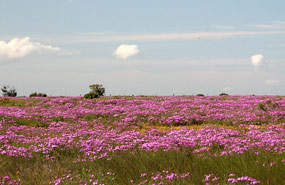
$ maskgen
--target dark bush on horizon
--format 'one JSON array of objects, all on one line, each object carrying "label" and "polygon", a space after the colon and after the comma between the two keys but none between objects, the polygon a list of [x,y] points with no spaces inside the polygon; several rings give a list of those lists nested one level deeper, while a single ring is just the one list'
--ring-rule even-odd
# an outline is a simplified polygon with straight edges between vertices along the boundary
[{"label": "dark bush on horizon", "polygon": [[222,96],[228,96],[228,94],[226,93],[222,93],[218,95]]},{"label": "dark bush on horizon", "polygon": [[93,85],[89,85],[89,87],[91,90],[90,92],[84,95],[84,98],[88,99],[99,98],[100,96],[104,96],[105,91],[105,87],[104,89],[103,85],[99,84],[91,84]]},{"label": "dark bush on horizon", "polygon": [[39,93],[36,92],[32,93],[28,96],[31,97],[47,97],[47,94],[43,93]]},{"label": "dark bush on horizon", "polygon": [[205,95],[200,93],[195,96],[203,96]]},{"label": "dark bush on horizon", "polygon": [[3,96],[10,97],[16,97],[17,95],[16,89],[13,87],[10,88],[8,85],[4,85],[1,90],[2,90],[2,92]]}]

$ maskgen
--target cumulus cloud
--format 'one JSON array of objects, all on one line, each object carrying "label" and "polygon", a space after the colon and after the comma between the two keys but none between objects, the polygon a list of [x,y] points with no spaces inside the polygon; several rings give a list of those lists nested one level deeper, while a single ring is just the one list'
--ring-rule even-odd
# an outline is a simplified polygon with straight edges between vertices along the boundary
[{"label": "cumulus cloud", "polygon": [[269,79],[265,81],[265,84],[268,85],[279,85],[280,83],[280,81],[271,79]]},{"label": "cumulus cloud", "polygon": [[264,56],[261,54],[258,54],[251,56],[251,59],[250,57],[252,65],[254,65],[255,69],[258,70],[261,65],[263,61]]},{"label": "cumulus cloud", "polygon": [[126,59],[132,56],[134,56],[138,54],[139,53],[138,46],[136,45],[129,45],[123,44],[119,46],[114,52],[114,54],[117,58],[122,59]]},{"label": "cumulus cloud", "polygon": [[28,37],[24,37],[26,38],[15,38],[8,42],[2,41],[0,41],[0,57],[11,59],[20,58],[24,57],[34,52],[41,54],[45,52],[51,52],[63,55],[70,54],[70,52],[62,50],[62,49],[48,45],[44,45],[39,43],[30,41],[30,38]]}]

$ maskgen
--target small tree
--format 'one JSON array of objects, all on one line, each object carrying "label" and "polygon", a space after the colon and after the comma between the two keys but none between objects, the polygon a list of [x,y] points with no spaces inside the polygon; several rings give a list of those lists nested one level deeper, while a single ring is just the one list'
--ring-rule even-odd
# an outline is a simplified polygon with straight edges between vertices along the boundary
[{"label": "small tree", "polygon": [[84,95],[84,98],[89,99],[97,98],[101,96],[104,96],[105,91],[105,87],[104,89],[103,85],[99,84],[91,84],[93,85],[89,85],[89,87],[91,90],[90,92]]},{"label": "small tree", "polygon": [[91,90],[91,92],[94,92],[98,94],[98,96],[104,96],[105,91],[105,87],[104,89],[103,85],[99,84],[91,84],[93,85],[89,85],[89,87]]},{"label": "small tree", "polygon": [[10,88],[8,85],[4,85],[1,90],[2,90],[2,92],[3,96],[14,97],[18,96],[17,95],[16,89],[13,87]]}]

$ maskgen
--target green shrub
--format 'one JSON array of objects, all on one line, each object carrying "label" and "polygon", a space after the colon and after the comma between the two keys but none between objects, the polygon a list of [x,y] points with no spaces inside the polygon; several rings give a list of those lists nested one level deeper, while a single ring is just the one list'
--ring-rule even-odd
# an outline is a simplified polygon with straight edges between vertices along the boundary
[{"label": "green shrub", "polygon": [[85,93],[84,98],[89,99],[97,98],[100,96],[95,92],[90,92],[86,94]]},{"label": "green shrub", "polygon": [[28,96],[31,97],[46,97],[48,96],[44,93],[39,93],[36,92],[32,93]]},{"label": "green shrub", "polygon": [[228,94],[226,93],[222,93],[218,95],[222,96],[228,96]]},{"label": "green shrub", "polygon": [[195,96],[203,96],[205,95],[200,93]]}]

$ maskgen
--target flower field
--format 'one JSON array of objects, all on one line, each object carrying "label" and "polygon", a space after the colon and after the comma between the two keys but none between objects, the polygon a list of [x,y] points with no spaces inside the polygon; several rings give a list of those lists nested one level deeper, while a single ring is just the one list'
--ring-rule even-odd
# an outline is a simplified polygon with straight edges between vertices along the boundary
[{"label": "flower field", "polygon": [[191,185],[204,184],[256,184],[281,185],[285,183],[285,96],[207,96],[153,97],[119,96],[117,97],[102,97],[97,99],[87,100],[81,97],[13,98],[0,98],[0,184],[120,184],[187,184]]}]

